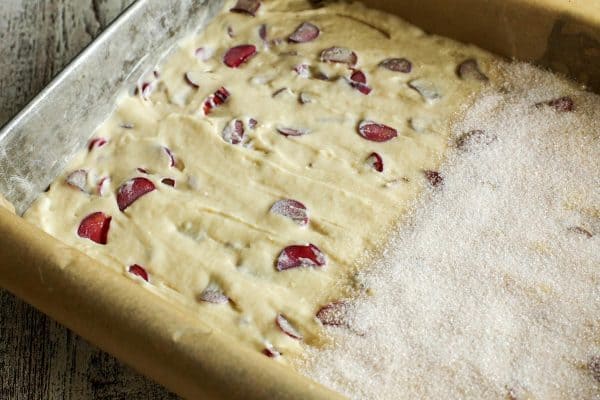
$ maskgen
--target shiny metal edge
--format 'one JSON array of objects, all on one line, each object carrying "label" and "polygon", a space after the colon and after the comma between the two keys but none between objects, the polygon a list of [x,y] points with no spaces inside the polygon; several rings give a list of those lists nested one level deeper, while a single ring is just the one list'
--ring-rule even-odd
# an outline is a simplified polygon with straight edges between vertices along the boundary
[{"label": "shiny metal edge", "polygon": [[141,75],[158,63],[182,36],[201,29],[223,8],[224,0],[184,0],[172,1],[138,0],[127,9],[100,35],[77,56],[67,67],[20,112],[0,130],[0,193],[15,206],[21,216],[31,204],[62,171],[75,153],[83,148],[102,120],[106,118],[115,107],[116,96],[125,88],[132,87]]}]

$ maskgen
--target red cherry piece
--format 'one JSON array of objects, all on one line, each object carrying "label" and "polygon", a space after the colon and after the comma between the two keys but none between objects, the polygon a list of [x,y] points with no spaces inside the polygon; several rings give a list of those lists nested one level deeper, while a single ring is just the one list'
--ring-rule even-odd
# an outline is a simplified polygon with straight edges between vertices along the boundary
[{"label": "red cherry piece", "polygon": [[568,96],[564,96],[556,99],[550,100],[542,104],[552,107],[555,111],[560,112],[570,112],[574,110],[574,103],[572,99]]},{"label": "red cherry piece", "polygon": [[108,177],[103,177],[98,181],[97,186],[97,192],[99,196],[104,196],[107,192],[110,182],[110,178]]},{"label": "red cherry piece", "polygon": [[358,70],[353,70],[353,72],[350,78],[351,81],[359,83],[366,84],[367,82],[366,76],[362,71]]},{"label": "red cherry piece", "polygon": [[184,75],[184,79],[187,84],[195,89],[197,89],[201,86],[199,84],[194,78],[190,72],[186,72]]},{"label": "red cherry piece", "polygon": [[244,13],[254,16],[260,7],[262,1],[256,0],[238,0],[236,4],[230,10],[231,12]]},{"label": "red cherry piece", "polygon": [[387,69],[391,71],[405,73],[410,73],[412,69],[412,63],[408,59],[402,58],[389,58],[382,61],[379,65],[381,67]]},{"label": "red cherry piece", "polygon": [[309,220],[307,208],[300,202],[295,200],[289,199],[283,199],[274,203],[271,208],[269,212],[276,214],[292,219],[295,223],[302,226],[306,226],[308,224]]},{"label": "red cherry piece", "polygon": [[108,141],[104,138],[93,138],[95,139],[91,139],[88,146],[88,150],[91,151],[96,148],[99,148],[105,145]]},{"label": "red cherry piece", "polygon": [[320,32],[319,28],[313,24],[309,22],[305,22],[296,28],[296,30],[288,38],[289,41],[295,43],[302,43],[309,42],[315,40],[319,36]]},{"label": "red cherry piece", "polygon": [[268,348],[263,349],[262,353],[267,356],[271,358],[276,358],[282,355],[281,354],[281,353],[275,349],[271,347],[266,347]]},{"label": "red cherry piece", "polygon": [[354,88],[358,90],[362,93],[366,95],[370,94],[372,90],[366,83],[367,83],[366,75],[362,71],[358,70],[354,70],[350,78],[349,84]]},{"label": "red cherry piece", "polygon": [[121,185],[117,192],[117,203],[119,208],[122,212],[138,199],[146,194],[155,190],[155,186],[153,182],[143,177],[137,177]]},{"label": "red cherry piece", "polygon": [[356,89],[360,92],[365,95],[369,95],[371,93],[372,89],[368,86],[362,83],[357,82],[349,81],[349,83],[352,87]]},{"label": "red cherry piece", "polygon": [[351,50],[347,48],[341,47],[333,47],[323,50],[320,57],[321,61],[325,62],[338,63],[343,63],[352,66],[356,65],[358,59],[356,54]]},{"label": "red cherry piece", "polygon": [[86,170],[76,170],[68,175],[66,179],[66,183],[70,186],[79,190],[86,193],[87,179],[88,174]]},{"label": "red cherry piece", "polygon": [[223,61],[228,67],[233,68],[237,68],[241,65],[249,60],[253,56],[256,54],[256,47],[253,45],[248,44],[236,46],[228,50],[225,55]]},{"label": "red cherry piece", "polygon": [[277,325],[281,330],[282,332],[291,337],[295,339],[301,340],[304,338],[303,337],[298,331],[282,314],[278,314],[275,321]]},{"label": "red cherry piece", "polygon": [[319,248],[312,244],[306,245],[294,245],[286,247],[280,254],[277,260],[276,270],[283,271],[289,269],[301,267],[320,267],[326,265],[326,258]]},{"label": "red cherry piece", "polygon": [[474,59],[467,59],[458,65],[456,70],[456,74],[462,79],[471,79],[481,81],[488,81],[488,77],[483,73],[481,71],[479,67],[478,62]]},{"label": "red cherry piece", "polygon": [[224,304],[229,302],[229,297],[225,295],[223,291],[217,286],[212,284],[203,290],[199,297],[201,301],[210,303],[215,304]]},{"label": "red cherry piece", "polygon": [[355,87],[358,90],[363,94],[366,95],[371,94],[369,93],[373,90],[370,87],[363,84],[355,84],[351,86]]},{"label": "red cherry piece", "polygon": [[244,123],[240,120],[231,120],[225,127],[222,133],[222,137],[225,142],[236,145],[242,143],[244,136]]},{"label": "red cherry piece", "polygon": [[84,218],[79,225],[77,233],[79,237],[85,238],[102,245],[106,245],[107,241],[110,224],[112,218],[101,212],[95,212]]},{"label": "red cherry piece", "polygon": [[348,304],[344,301],[337,301],[328,304],[320,308],[316,315],[317,319],[319,319],[323,325],[330,326],[347,326],[346,316],[348,311]]},{"label": "red cherry piece", "polygon": [[442,176],[438,171],[437,171],[428,170],[424,171],[425,176],[429,182],[432,187],[438,187],[442,185],[444,180]]},{"label": "red cherry piece", "polygon": [[398,136],[396,129],[382,124],[367,120],[360,122],[358,129],[359,134],[365,139],[376,142],[385,142],[390,140]]},{"label": "red cherry piece", "polygon": [[382,158],[378,153],[374,152],[369,155],[367,159],[367,163],[375,170],[378,172],[383,172],[384,168],[384,164]]},{"label": "red cherry piece", "polygon": [[145,268],[137,264],[132,264],[134,265],[129,266],[128,271],[130,273],[133,275],[137,276],[147,282],[149,281],[148,273],[147,272]]},{"label": "red cherry piece", "polygon": [[301,136],[305,135],[309,133],[309,131],[305,129],[299,129],[284,127],[278,127],[277,130],[280,134],[287,137],[292,136]]},{"label": "red cherry piece", "polygon": [[225,103],[230,96],[230,94],[226,88],[221,87],[211,95],[207,98],[203,104],[203,111],[206,116],[211,113],[213,109]]},{"label": "red cherry piece", "polygon": [[176,183],[174,179],[170,178],[164,178],[160,181],[164,184],[172,187],[176,187],[175,186]]}]

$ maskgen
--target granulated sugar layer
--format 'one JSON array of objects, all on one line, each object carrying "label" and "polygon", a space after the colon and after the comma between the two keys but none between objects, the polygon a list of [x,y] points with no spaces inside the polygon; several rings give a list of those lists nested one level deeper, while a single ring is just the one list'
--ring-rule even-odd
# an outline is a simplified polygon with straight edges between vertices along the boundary
[{"label": "granulated sugar layer", "polygon": [[382,258],[360,279],[367,295],[353,302],[348,317],[349,329],[332,326],[329,330],[335,344],[325,349],[312,349],[302,369],[311,377],[355,399],[600,399],[600,142],[600,97],[577,89],[554,76],[523,64],[506,66],[506,83],[501,89],[490,89],[469,107],[454,128],[455,145],[441,171],[444,183],[427,191],[391,240]]}]

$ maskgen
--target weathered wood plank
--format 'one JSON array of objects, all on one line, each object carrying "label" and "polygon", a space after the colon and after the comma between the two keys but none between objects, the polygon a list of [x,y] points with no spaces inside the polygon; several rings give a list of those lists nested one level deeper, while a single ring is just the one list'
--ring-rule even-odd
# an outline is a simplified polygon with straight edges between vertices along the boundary
[{"label": "weathered wood plank", "polygon": [[[8,293],[0,290],[0,399],[13,400],[60,399],[168,399],[177,398],[158,385],[141,376],[109,355],[99,350]],[[17,112],[37,93],[88,43],[125,7],[134,0],[0,0],[0,126]]]}]

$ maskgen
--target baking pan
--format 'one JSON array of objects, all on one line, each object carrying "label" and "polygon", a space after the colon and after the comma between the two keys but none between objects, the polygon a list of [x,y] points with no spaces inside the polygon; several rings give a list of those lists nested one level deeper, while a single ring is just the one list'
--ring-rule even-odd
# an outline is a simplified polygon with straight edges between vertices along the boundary
[{"label": "baking pan", "polygon": [[[269,399],[335,399],[341,397],[278,363],[243,347],[221,334],[216,334],[184,307],[159,297],[46,234],[19,217],[31,203],[60,173],[73,154],[84,147],[96,127],[110,112],[120,91],[134,86],[139,76],[157,63],[177,40],[188,33],[202,29],[223,7],[223,1],[197,0],[162,1],[139,0],[128,9],[21,112],[0,131],[0,285],[89,340],[186,398]],[[535,62],[578,80],[583,87],[600,92],[600,0],[422,0],[371,0],[364,3],[397,14],[431,32],[470,42],[507,57]]]}]

